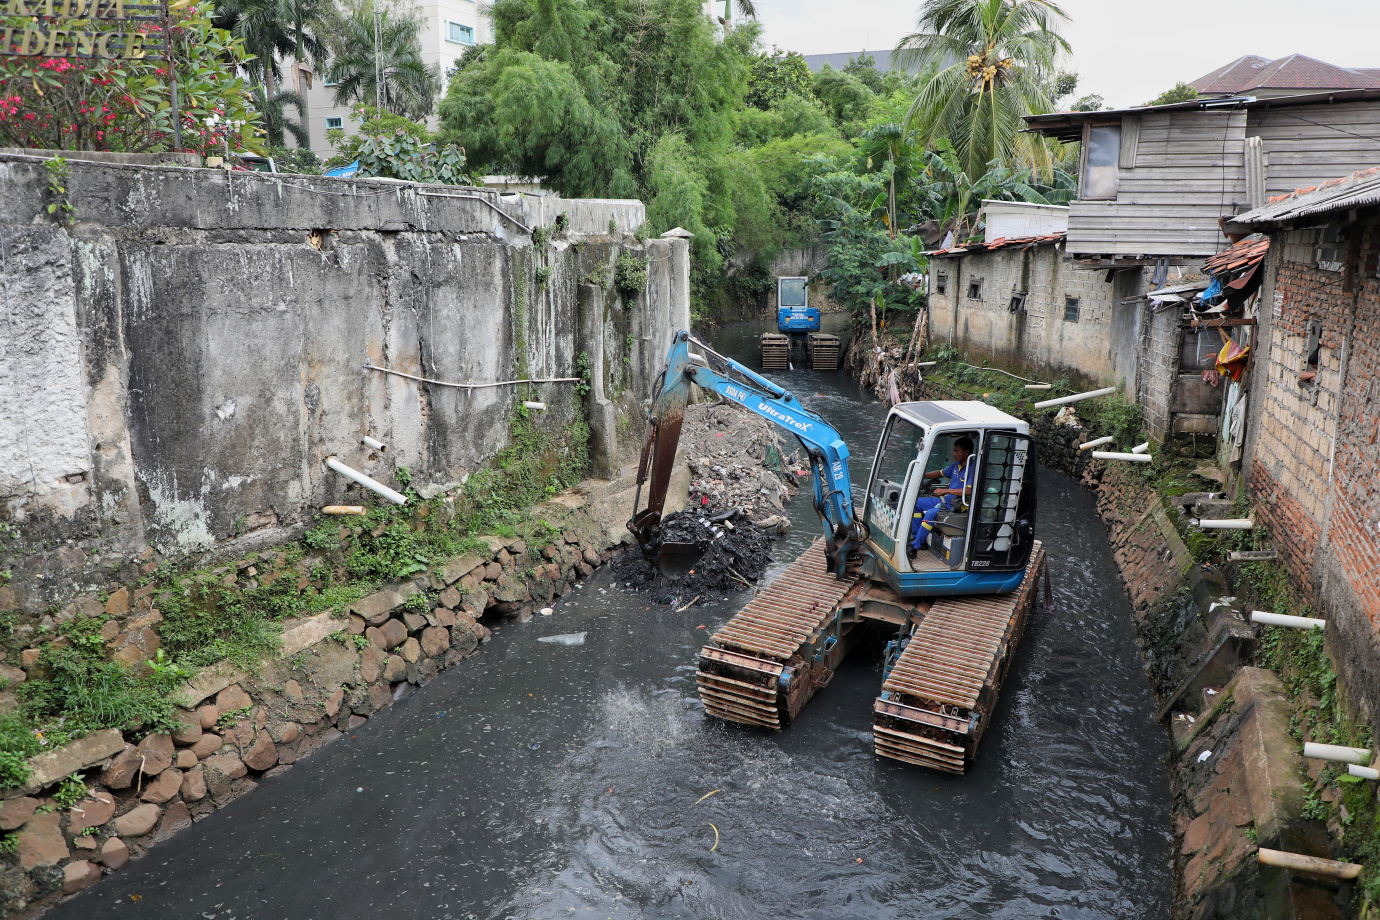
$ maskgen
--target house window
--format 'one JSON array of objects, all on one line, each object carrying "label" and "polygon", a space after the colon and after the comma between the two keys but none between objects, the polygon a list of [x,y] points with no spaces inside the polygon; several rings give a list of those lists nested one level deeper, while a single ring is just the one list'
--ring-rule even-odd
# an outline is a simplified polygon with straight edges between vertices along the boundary
[{"label": "house window", "polygon": [[446,36],[448,42],[470,45],[474,44],[474,33],[472,28],[455,22],[446,22],[447,31]]},{"label": "house window", "polygon": [[1118,164],[1120,156],[1121,130],[1120,125],[1088,127],[1082,193],[1081,198],[1089,199],[1114,200],[1117,195],[1119,180]]},{"label": "house window", "polygon": [[1009,312],[1015,314],[1024,314],[1026,311],[1025,304],[1027,296],[1027,292],[1016,291],[1012,293],[1008,308]]},{"label": "house window", "polygon": [[327,130],[338,129],[343,129],[343,117],[327,117],[325,120]]},{"label": "house window", "polygon": [[945,294],[947,291],[947,273],[940,273],[936,275],[935,282],[935,293],[940,294]]},{"label": "house window", "polygon": [[1316,260],[1317,268],[1324,271],[1339,272],[1343,270],[1346,254],[1348,239],[1344,228],[1334,226],[1321,229],[1316,251]]},{"label": "house window", "polygon": [[1066,295],[1065,304],[1064,321],[1078,323],[1080,316],[1080,302],[1079,298]]},{"label": "house window", "polygon": [[982,279],[976,279],[969,282],[967,293],[968,298],[974,300],[982,300]]}]

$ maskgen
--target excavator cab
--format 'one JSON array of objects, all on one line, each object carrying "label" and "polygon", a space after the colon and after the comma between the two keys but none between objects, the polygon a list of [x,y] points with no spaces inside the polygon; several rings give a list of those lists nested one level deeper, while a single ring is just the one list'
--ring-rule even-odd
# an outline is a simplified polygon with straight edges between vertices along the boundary
[{"label": "excavator cab", "polygon": [[[873,464],[863,515],[868,534],[865,572],[905,597],[1006,592],[1019,584],[1034,544],[1036,491],[1033,443],[1026,423],[981,402],[939,401],[900,404],[891,411]],[[968,491],[941,502],[929,522],[927,547],[916,550],[912,538],[920,518],[936,501],[917,502],[937,488],[949,488],[952,477]],[[926,478],[926,474],[943,471],[957,460],[956,447],[965,439],[973,445],[972,455],[953,469],[953,476]]]}]

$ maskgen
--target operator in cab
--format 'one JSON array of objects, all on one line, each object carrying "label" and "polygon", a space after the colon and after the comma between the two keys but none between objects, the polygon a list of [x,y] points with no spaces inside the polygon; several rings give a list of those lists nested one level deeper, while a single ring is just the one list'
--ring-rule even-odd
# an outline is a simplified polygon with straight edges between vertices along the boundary
[{"label": "operator in cab", "polygon": [[934,489],[930,495],[922,495],[917,498],[910,534],[909,546],[912,552],[925,548],[933,528],[933,522],[940,512],[953,510],[955,497],[964,505],[971,495],[973,482],[976,477],[976,459],[973,455],[974,444],[969,437],[959,437],[953,445],[953,461],[943,469],[925,473],[923,478],[932,480],[947,476],[948,486]]}]

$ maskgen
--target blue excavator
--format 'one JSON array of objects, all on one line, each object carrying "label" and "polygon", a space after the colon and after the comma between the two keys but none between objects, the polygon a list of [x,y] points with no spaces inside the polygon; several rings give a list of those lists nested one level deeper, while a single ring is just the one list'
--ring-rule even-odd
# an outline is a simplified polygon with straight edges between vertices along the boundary
[{"label": "blue excavator", "polygon": [[[627,529],[668,578],[684,576],[706,545],[663,539],[660,524],[687,403],[695,385],[753,412],[800,440],[811,471],[814,504],[823,535],[716,633],[702,652],[697,678],[707,713],[730,721],[773,729],[786,728],[873,623],[895,633],[885,650],[883,689],[874,707],[874,748],[883,756],[959,774],[972,760],[1037,593],[1044,553],[1035,537],[1036,465],[1028,424],[979,401],[929,401],[898,404],[888,415],[864,494],[854,495],[848,464],[850,450],[836,429],[802,405],[790,392],[683,332],[677,332],[655,389],[637,475],[638,497]],[[927,545],[916,551],[911,538],[917,501],[931,485],[952,485],[936,474],[966,448],[977,463],[963,462],[961,491],[930,517]],[[643,485],[648,487],[647,506],[639,509]]]}]

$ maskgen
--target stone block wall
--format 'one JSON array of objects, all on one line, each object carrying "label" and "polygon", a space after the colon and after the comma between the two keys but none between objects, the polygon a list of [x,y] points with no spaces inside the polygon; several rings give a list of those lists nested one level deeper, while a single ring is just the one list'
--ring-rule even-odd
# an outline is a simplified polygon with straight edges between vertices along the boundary
[{"label": "stone block wall", "polygon": [[[323,506],[345,499],[347,482],[323,466],[328,455],[386,482],[403,466],[424,495],[456,486],[506,445],[512,413],[522,399],[546,403],[538,423],[552,432],[567,431],[583,407],[606,470],[617,463],[616,415],[637,416],[676,329],[689,327],[689,247],[684,239],[639,240],[632,233],[644,219],[640,202],[543,199],[381,180],[346,180],[120,164],[72,163],[72,224],[50,218],[42,159],[0,154],[0,247],[8,322],[0,331],[0,427],[13,435],[0,440],[0,518],[13,525],[0,545],[0,568],[13,576],[0,590],[0,609],[36,610],[133,575],[147,546],[166,559],[210,552],[236,554],[288,540]],[[596,377],[583,404],[571,382],[466,389],[365,369],[366,362],[435,381],[483,384],[523,377],[576,377],[579,356],[588,354]],[[627,299],[612,287],[612,265],[624,250],[649,260],[647,288]],[[388,444],[387,454],[371,451],[360,442],[366,433]],[[530,231],[553,228],[540,242]]]},{"label": "stone block wall", "polygon": [[1136,387],[1137,397],[1142,409],[1146,433],[1161,442],[1169,436],[1171,425],[1171,406],[1179,368],[1181,335],[1181,310],[1176,305],[1157,311],[1147,307],[1140,339]]}]

